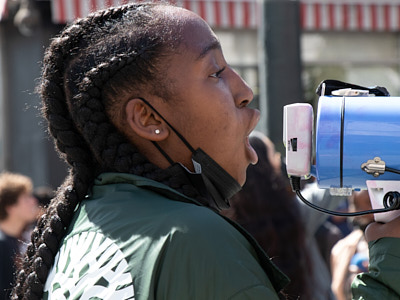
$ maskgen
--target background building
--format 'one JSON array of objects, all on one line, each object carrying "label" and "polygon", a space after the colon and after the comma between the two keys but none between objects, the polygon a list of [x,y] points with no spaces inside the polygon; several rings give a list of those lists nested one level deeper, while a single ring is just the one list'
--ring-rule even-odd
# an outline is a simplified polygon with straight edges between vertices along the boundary
[{"label": "background building", "polygon": [[[377,85],[386,86],[393,96],[400,95],[400,42],[399,38],[400,20],[400,0],[302,0],[298,1],[280,0],[175,0],[176,4],[187,8],[199,14],[213,27],[220,39],[228,62],[245,78],[255,93],[254,105],[262,110],[262,119],[257,129],[268,134],[281,151],[281,127],[282,105],[289,103],[306,101],[315,104],[317,100],[314,91],[321,80],[331,78],[368,86]],[[113,5],[128,3],[128,0],[0,0],[0,168],[23,173],[33,178],[35,185],[45,185],[58,186],[66,174],[66,168],[53,149],[52,142],[48,140],[40,114],[40,102],[34,90],[39,78],[43,53],[50,40],[66,23],[91,11]]]}]

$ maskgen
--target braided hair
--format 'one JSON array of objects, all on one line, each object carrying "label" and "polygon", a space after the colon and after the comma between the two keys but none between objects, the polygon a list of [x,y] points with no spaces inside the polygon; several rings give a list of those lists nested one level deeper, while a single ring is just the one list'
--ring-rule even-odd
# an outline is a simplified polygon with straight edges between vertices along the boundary
[{"label": "braided hair", "polygon": [[115,121],[123,105],[123,100],[136,95],[143,89],[150,90],[155,95],[161,95],[165,99],[170,92],[170,85],[162,74],[164,58],[173,52],[180,44],[179,32],[171,33],[171,22],[179,22],[163,17],[162,10],[166,3],[135,3],[99,11],[77,21],[66,28],[50,45],[45,54],[42,78],[38,91],[43,101],[43,114],[48,122],[48,131],[54,139],[56,148],[61,156],[69,165],[69,174],[44,214],[38,221],[16,279],[11,299],[40,299],[43,295],[43,288],[61,242],[72,219],[76,206],[87,194],[96,176],[105,171],[129,173],[149,178],[163,183],[190,197],[201,199],[198,193],[183,174],[177,174],[160,169],[149,161],[122,133]]}]

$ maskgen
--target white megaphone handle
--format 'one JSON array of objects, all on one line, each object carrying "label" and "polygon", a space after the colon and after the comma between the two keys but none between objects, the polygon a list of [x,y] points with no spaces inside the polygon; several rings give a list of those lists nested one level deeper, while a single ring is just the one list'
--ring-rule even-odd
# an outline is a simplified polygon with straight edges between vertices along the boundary
[{"label": "white megaphone handle", "polygon": [[310,104],[302,103],[297,103],[284,106],[283,142],[286,148],[286,165],[288,176],[308,177],[310,175],[312,152],[313,119],[313,109]]}]

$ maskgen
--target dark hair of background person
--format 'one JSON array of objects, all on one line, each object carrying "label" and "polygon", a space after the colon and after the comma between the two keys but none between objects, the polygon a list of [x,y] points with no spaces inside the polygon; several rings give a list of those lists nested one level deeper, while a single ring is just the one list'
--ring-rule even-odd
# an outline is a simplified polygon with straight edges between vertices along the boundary
[{"label": "dark hair of background person", "polygon": [[40,206],[44,208],[48,206],[50,203],[51,199],[53,199],[55,195],[55,192],[51,187],[47,186],[39,186],[33,190],[33,196],[38,199],[38,202]]},{"label": "dark hair of background person", "polygon": [[167,59],[182,42],[174,20],[165,18],[159,6],[165,7],[166,3],[135,3],[96,12],[77,21],[66,28],[59,36],[54,39],[45,54],[41,81],[38,91],[43,101],[43,113],[48,122],[48,131],[54,139],[60,155],[70,166],[69,175],[48,207],[47,212],[39,220],[33,232],[21,269],[18,273],[13,292],[13,299],[41,299],[44,285],[60,244],[72,219],[75,208],[89,191],[97,175],[103,172],[117,172],[130,173],[155,180],[203,203],[202,199],[184,174],[174,173],[156,167],[122,134],[115,124],[120,115],[121,107],[128,97],[137,96],[144,90],[171,100],[171,84],[167,78]]},{"label": "dark hair of background person", "polygon": [[287,189],[287,184],[283,175],[272,166],[268,152],[274,149],[268,149],[265,141],[257,136],[250,136],[250,143],[258,155],[258,163],[247,168],[247,180],[241,191],[230,200],[231,207],[221,213],[234,220],[246,229],[256,240],[277,266],[290,278],[291,282],[284,290],[288,299],[311,299],[311,287],[309,282],[312,275],[311,259],[308,254],[305,242],[305,230],[297,200]]}]

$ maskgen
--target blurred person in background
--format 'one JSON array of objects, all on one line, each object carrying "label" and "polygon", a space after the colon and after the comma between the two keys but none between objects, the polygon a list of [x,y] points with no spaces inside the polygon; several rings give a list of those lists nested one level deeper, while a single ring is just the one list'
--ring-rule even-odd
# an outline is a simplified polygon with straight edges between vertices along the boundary
[{"label": "blurred person in background", "polygon": [[[307,237],[307,246],[312,254],[314,268],[316,276],[314,277],[315,283],[321,293],[317,299],[337,299],[331,289],[332,277],[330,267],[330,261],[331,251],[333,247],[343,236],[339,228],[333,223],[329,221],[329,215],[311,208],[306,205],[299,199],[301,206],[302,215],[305,222]],[[323,189],[319,188],[317,182],[313,181],[306,184],[302,190],[303,197],[312,203],[320,207],[330,210],[335,210],[339,209],[343,202],[348,200],[346,196],[332,196],[329,189]]]},{"label": "blurred person in background", "polygon": [[32,194],[33,185],[30,178],[20,174],[4,172],[0,174],[0,265],[0,300],[8,299],[12,288],[16,260],[18,256],[24,248],[24,244],[23,235],[27,227],[36,220],[39,211],[37,199]]},{"label": "blurred person in background", "polygon": [[291,279],[291,283],[283,290],[287,295],[287,299],[319,299],[313,296],[316,287],[312,286],[313,269],[311,260],[306,243],[306,233],[297,201],[293,194],[288,191],[287,184],[282,173],[282,165],[280,153],[276,152],[273,144],[266,136],[259,132],[254,132],[250,138],[250,143],[257,152],[259,159],[257,164],[249,166],[247,170],[247,180],[241,191],[230,200],[231,206],[228,210],[223,210],[222,214],[234,220],[244,227],[257,241],[278,267]]},{"label": "blurred person in background", "polygon": [[[340,240],[345,237],[348,233],[345,235],[341,229],[338,223],[343,223],[348,221],[342,219],[348,219],[345,217],[329,216],[316,230],[314,235],[323,259],[329,271],[330,271],[330,264],[331,252],[334,245]],[[348,212],[347,205],[343,205],[342,202],[335,211],[344,212]],[[306,209],[309,210],[308,206]]]},{"label": "blurred person in background", "polygon": [[[365,239],[364,232],[367,226],[374,221],[374,214],[368,214],[354,217],[352,222],[354,228],[352,232],[344,238],[338,241],[334,246],[331,253],[332,288],[338,300],[345,300],[352,299],[351,284],[355,276],[359,273],[368,271],[369,256],[368,245]],[[355,211],[363,211],[372,209],[368,192],[367,190],[357,192],[355,191],[349,199],[350,205],[350,210]]]},{"label": "blurred person in background", "polygon": [[[343,239],[345,237],[353,231],[353,226],[351,221],[348,217],[332,215],[328,217],[327,221],[332,224],[336,226],[336,227],[339,231]],[[348,199],[345,199],[345,200],[341,202],[335,210],[336,211],[340,212],[344,212],[346,213],[350,211],[350,204]]]}]

